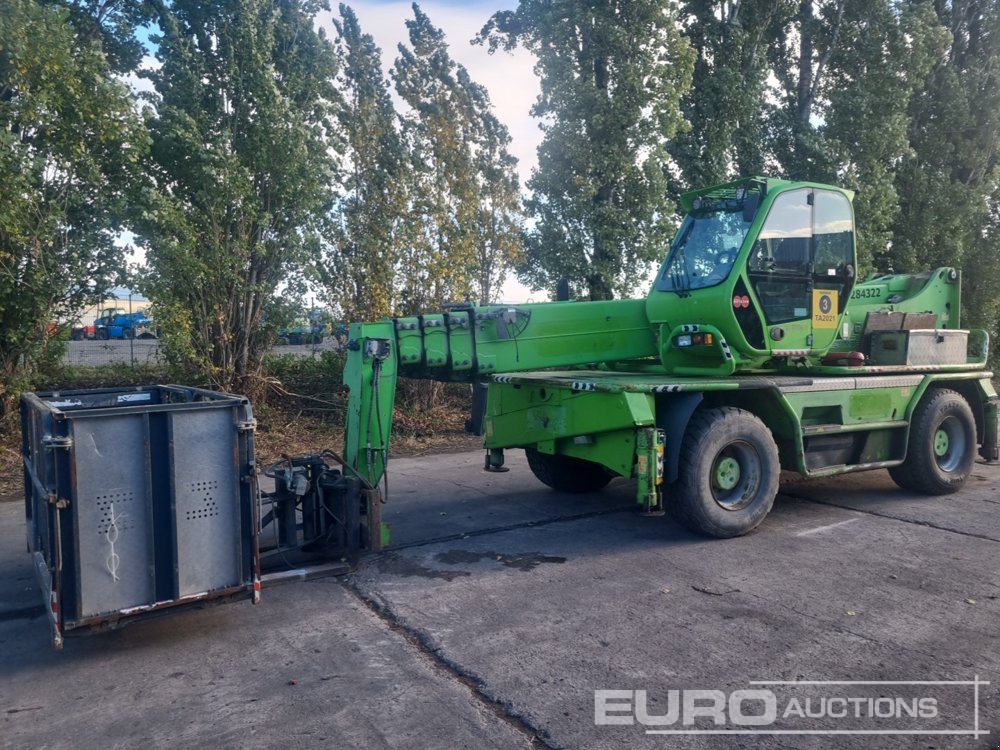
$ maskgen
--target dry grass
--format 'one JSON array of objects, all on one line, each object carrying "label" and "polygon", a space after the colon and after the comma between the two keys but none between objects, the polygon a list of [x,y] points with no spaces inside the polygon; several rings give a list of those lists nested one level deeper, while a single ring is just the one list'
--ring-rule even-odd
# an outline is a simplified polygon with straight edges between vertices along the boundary
[{"label": "dry grass", "polygon": [[[258,427],[256,435],[256,452],[259,463],[267,464],[285,455],[316,452],[328,447],[340,452],[343,446],[344,432],[339,415],[332,415],[286,404],[269,404],[256,412]],[[450,403],[439,403],[427,412],[398,405],[394,411],[391,451],[391,457],[412,456],[473,450],[483,447],[483,438],[465,432],[464,425],[468,415],[467,410]]]}]

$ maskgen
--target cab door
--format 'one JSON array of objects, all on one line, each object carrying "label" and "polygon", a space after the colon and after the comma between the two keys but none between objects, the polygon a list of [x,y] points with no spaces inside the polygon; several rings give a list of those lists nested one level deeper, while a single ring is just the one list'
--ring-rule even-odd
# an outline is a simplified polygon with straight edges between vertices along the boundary
[{"label": "cab door", "polygon": [[840,192],[809,188],[800,188],[779,194],[774,200],[749,257],[747,274],[764,322],[765,346],[777,356],[803,356],[808,353],[825,352],[835,338],[854,277],[854,252],[853,217],[849,200]]}]

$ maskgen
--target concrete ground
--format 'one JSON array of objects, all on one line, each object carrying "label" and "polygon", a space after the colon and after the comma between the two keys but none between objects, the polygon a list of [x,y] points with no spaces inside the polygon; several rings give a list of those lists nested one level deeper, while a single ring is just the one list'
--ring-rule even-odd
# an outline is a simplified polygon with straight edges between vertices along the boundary
[{"label": "concrete ground", "polygon": [[[757,532],[732,541],[709,540],[683,530],[669,518],[643,518],[632,511],[634,485],[617,479],[603,494],[563,496],[536,483],[519,452],[511,451],[507,474],[483,474],[479,452],[393,460],[384,517],[393,527],[393,548],[367,559],[351,578],[314,580],[264,590],[261,605],[231,604],[67,641],[64,651],[53,652],[25,548],[21,503],[0,504],[0,746],[53,747],[648,748],[997,748],[1000,736],[1000,467],[980,465],[961,494],[940,498],[916,496],[895,488],[884,471],[813,482],[787,478],[771,515]],[[783,717],[774,727],[842,734],[647,735],[643,724],[595,725],[595,690],[644,691],[650,717],[668,713],[683,691],[771,690],[781,711],[797,699],[816,709],[827,699],[932,701],[935,716],[853,720]],[[979,727],[991,735],[854,735],[844,730],[973,730],[976,689]],[[990,685],[804,685],[802,681],[975,681]],[[710,718],[649,728],[719,730]],[[797,685],[753,686],[759,680],[794,681]],[[749,715],[766,703],[752,700],[741,708]],[[729,712],[725,732],[739,728]]]}]

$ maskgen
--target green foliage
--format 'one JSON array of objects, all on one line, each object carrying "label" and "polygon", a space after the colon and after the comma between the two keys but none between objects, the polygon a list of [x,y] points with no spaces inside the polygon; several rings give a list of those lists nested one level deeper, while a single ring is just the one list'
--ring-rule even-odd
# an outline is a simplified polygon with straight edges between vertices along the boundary
[{"label": "green foliage", "polygon": [[3,187],[0,217],[0,416],[8,407],[20,388],[30,385],[52,351],[48,330],[50,321],[75,314],[80,308],[101,298],[108,286],[115,283],[123,262],[123,249],[114,243],[127,203],[128,191],[146,144],[146,136],[125,85],[114,78],[98,34],[94,38],[75,31],[67,9],[28,0],[9,0],[0,7],[0,183]]},{"label": "green foliage", "polygon": [[862,273],[887,263],[886,256],[894,237],[893,226],[899,212],[899,195],[896,183],[898,164],[913,153],[908,137],[908,109],[915,94],[919,93],[932,69],[945,52],[949,35],[938,23],[930,4],[917,3],[899,8],[888,2],[848,3],[841,28],[839,52],[831,58],[824,88],[825,94],[823,135],[830,143],[837,170],[830,178],[858,191],[855,202],[858,230],[858,260]]},{"label": "green foliage", "polygon": [[781,28],[788,22],[795,8],[794,0],[712,0],[688,0],[681,4],[680,14],[696,55],[692,87],[682,97],[683,113],[691,125],[690,130],[678,134],[671,145],[671,152],[681,169],[684,187],[705,186],[740,176],[765,173],[768,159],[766,147],[770,121],[765,110],[767,88],[770,70],[768,53]]},{"label": "green foliage", "polygon": [[[160,384],[176,381],[177,373],[167,366],[155,364],[139,364],[129,367],[124,367],[118,364],[82,365],[61,364],[52,367],[38,377],[32,388],[36,390],[62,390],[119,387]],[[195,381],[186,381],[191,385],[203,385]]]},{"label": "green foliage", "polygon": [[340,351],[322,350],[317,358],[292,354],[275,355],[270,353],[265,359],[266,371],[279,393],[283,392],[307,399],[320,399],[334,402],[339,405],[347,404],[343,397],[342,376],[347,354]]},{"label": "green foliage", "polygon": [[520,277],[535,288],[554,288],[563,275],[587,288],[592,300],[629,293],[651,262],[661,257],[673,227],[673,206],[667,194],[667,176],[671,165],[666,143],[685,125],[678,100],[690,85],[694,54],[669,6],[655,0],[598,4],[575,1],[554,4],[540,0],[522,0],[516,10],[496,13],[479,34],[479,41],[488,43],[492,51],[522,45],[536,55],[542,91],[531,112],[543,120],[544,139],[538,151],[539,165],[527,186],[533,193],[526,206],[536,223],[528,233],[525,257],[519,268]]},{"label": "green foliage", "polygon": [[71,24],[75,30],[82,45],[98,44],[105,55],[110,69],[115,73],[124,74],[134,71],[139,65],[144,55],[143,45],[136,36],[137,28],[146,24],[151,19],[151,6],[143,0],[57,0],[54,4],[65,7]]},{"label": "green foliage", "polygon": [[473,167],[476,185],[475,218],[472,224],[472,240],[475,251],[473,275],[473,289],[477,299],[483,303],[494,303],[510,267],[519,263],[523,257],[523,239],[522,210],[516,158],[507,151],[512,140],[505,125],[494,115],[486,89],[471,80],[465,70],[460,67],[458,71],[458,85],[468,95],[470,107],[469,112]]},{"label": "green foliage", "polygon": [[155,3],[162,37],[157,40],[160,69],[147,72],[157,92],[146,114],[153,142],[148,168],[151,183],[138,210],[139,234],[148,247],[149,266],[141,286],[157,303],[158,314],[169,333],[163,340],[168,358],[204,374],[217,388],[254,393],[259,390],[258,371],[271,334],[262,324],[266,308],[281,288],[316,255],[330,203],[335,167],[332,150],[335,59],[331,44],[314,29],[313,18],[321,4],[314,2],[271,3],[264,0],[235,0],[207,5],[193,0],[175,0],[168,5]]},{"label": "green foliage", "polygon": [[450,57],[443,32],[413,3],[414,18],[406,22],[411,47],[401,44],[392,74],[397,92],[411,110],[404,119],[404,134],[410,154],[409,211],[400,266],[401,307],[404,312],[418,312],[446,302],[481,296],[489,299],[496,293],[504,268],[519,253],[518,193],[514,159],[508,154],[509,134],[493,114],[487,91],[472,80],[467,71]]},{"label": "green foliage", "polygon": [[1000,190],[998,144],[1000,137],[1000,86],[995,75],[1000,63],[1000,6],[995,2],[976,0],[965,3],[935,3],[938,25],[948,32],[951,41],[939,57],[920,95],[911,99],[907,132],[913,152],[899,166],[896,183],[901,207],[893,228],[893,241],[890,258],[899,271],[946,264],[963,268],[963,325],[982,325],[995,332],[998,311],[996,199]]},{"label": "green foliage", "polygon": [[406,218],[407,185],[409,178],[408,156],[399,131],[398,120],[381,66],[381,52],[370,35],[362,33],[356,16],[350,7],[340,4],[340,19],[335,19],[340,75],[338,81],[343,100],[337,118],[343,136],[345,168],[342,177],[342,191],[335,210],[336,220],[330,226],[327,249],[318,270],[328,297],[346,320],[374,320],[390,315],[397,308],[395,282],[401,252],[402,227]]}]

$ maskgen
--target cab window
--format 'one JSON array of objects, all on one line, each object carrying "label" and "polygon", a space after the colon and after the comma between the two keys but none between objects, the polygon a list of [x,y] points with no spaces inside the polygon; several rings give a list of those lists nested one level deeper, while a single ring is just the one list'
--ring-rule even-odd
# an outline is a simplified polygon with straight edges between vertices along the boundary
[{"label": "cab window", "polygon": [[842,193],[804,188],[783,193],[777,196],[752,250],[748,266],[748,275],[762,306],[766,322],[774,324],[809,318],[811,311],[811,295],[813,289],[837,290],[839,313],[844,309],[854,277],[854,249],[853,216],[850,202]]},{"label": "cab window", "polygon": [[800,189],[777,195],[751,252],[748,272],[768,324],[781,323],[808,317],[811,286],[810,267],[811,260],[812,220],[811,189]]}]

